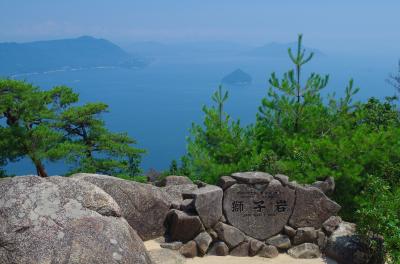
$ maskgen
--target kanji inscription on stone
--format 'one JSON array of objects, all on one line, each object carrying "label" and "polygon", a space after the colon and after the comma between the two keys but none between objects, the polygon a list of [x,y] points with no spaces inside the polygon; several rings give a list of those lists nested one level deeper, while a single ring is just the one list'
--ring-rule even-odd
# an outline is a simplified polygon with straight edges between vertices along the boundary
[{"label": "kanji inscription on stone", "polygon": [[229,223],[242,231],[252,237],[262,240],[266,239],[280,232],[287,223],[293,209],[295,197],[295,191],[286,186],[279,184],[252,185],[250,184],[235,184],[224,191],[223,207],[225,215]]}]

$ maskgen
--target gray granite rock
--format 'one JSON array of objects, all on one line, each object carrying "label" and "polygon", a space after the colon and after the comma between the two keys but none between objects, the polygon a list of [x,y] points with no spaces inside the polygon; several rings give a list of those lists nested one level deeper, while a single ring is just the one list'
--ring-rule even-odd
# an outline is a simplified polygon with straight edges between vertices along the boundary
[{"label": "gray granite rock", "polygon": [[324,231],[329,235],[333,233],[338,227],[342,221],[341,217],[339,216],[332,216],[326,220],[322,225]]},{"label": "gray granite rock", "polygon": [[280,232],[287,223],[293,209],[295,197],[295,192],[294,190],[284,186],[277,180],[272,180],[269,185],[257,185],[236,184],[225,190],[224,194],[223,209],[228,222],[232,225],[238,228],[250,236],[260,240],[264,240]]},{"label": "gray granite rock", "polygon": [[195,210],[194,204],[194,200],[192,199],[187,199],[183,200],[179,207],[180,210],[187,212],[194,212]]},{"label": "gray granite rock", "polygon": [[197,246],[195,240],[194,242],[193,240],[188,242],[181,247],[179,251],[184,257],[189,258],[193,258],[197,256],[198,254]]},{"label": "gray granite rock", "polygon": [[215,230],[211,229],[207,230],[207,231],[213,240],[214,241],[216,241],[218,237],[218,235]]},{"label": "gray granite rock", "polygon": [[267,173],[263,172],[237,172],[239,173],[234,173],[230,176],[235,179],[239,182],[249,184],[266,184],[273,180],[273,176]]},{"label": "gray granite rock", "polygon": [[212,244],[211,249],[210,249],[208,254],[211,255],[221,256],[225,256],[229,254],[229,249],[227,245],[223,242],[221,241],[217,241]]},{"label": "gray granite rock", "polygon": [[200,254],[202,255],[206,254],[207,251],[212,241],[212,237],[206,232],[202,232],[196,236],[194,240],[196,243],[198,247]]},{"label": "gray granite rock", "polygon": [[229,248],[233,248],[235,247],[245,240],[245,236],[243,232],[242,232],[238,229],[232,226],[219,222],[214,228],[218,235],[218,238],[223,241],[227,244]]},{"label": "gray granite rock", "polygon": [[169,238],[173,241],[179,241],[186,242],[194,239],[197,235],[205,230],[198,216],[190,215],[184,212],[177,210],[173,209],[168,213],[165,224],[167,228]]},{"label": "gray granite rock", "polygon": [[296,229],[295,229],[291,227],[286,225],[284,228],[284,233],[290,237],[291,238],[293,238],[296,234]]},{"label": "gray granite rock", "polygon": [[218,186],[220,187],[224,190],[228,188],[237,182],[235,179],[229,176],[223,176],[219,178]]},{"label": "gray granite rock", "polygon": [[237,246],[230,251],[230,255],[240,257],[245,257],[249,256],[249,242],[243,242]]},{"label": "gray granite rock", "polygon": [[291,246],[291,242],[288,236],[280,234],[277,235],[266,240],[266,243],[270,245],[272,245],[278,248],[279,249],[285,250],[290,248]]},{"label": "gray granite rock", "polygon": [[157,187],[151,185],[125,180],[110,176],[94,174],[79,173],[71,176],[72,178],[85,181],[94,184],[102,189],[107,193],[113,197],[120,207],[123,216],[143,240],[153,239],[163,235],[165,233],[165,229],[163,223],[171,205],[169,200],[169,196]]},{"label": "gray granite rock", "polygon": [[281,174],[278,174],[274,176],[274,178],[280,181],[283,185],[287,185],[289,182],[289,177],[285,175]]},{"label": "gray granite rock", "polygon": [[68,264],[79,263],[97,263],[101,264],[122,263],[152,263],[141,239],[124,218],[121,217],[121,209],[115,200],[108,194],[94,184],[68,177],[53,177],[43,178],[35,176],[22,176],[0,180],[0,264],[11,264],[64,263]]},{"label": "gray granite rock", "polygon": [[198,187],[194,184],[185,184],[183,185],[172,185],[160,188],[163,191],[169,196],[169,201],[172,203],[181,204],[181,203],[183,200],[183,195],[194,190],[198,189]]},{"label": "gray granite rock", "polygon": [[313,227],[316,229],[322,228],[322,223],[326,221],[330,216],[336,215],[341,208],[338,204],[330,199],[320,190],[316,188],[312,187],[302,187],[298,186],[296,189],[296,204],[291,217],[290,216],[289,224],[293,227],[297,228],[304,227]]},{"label": "gray granite rock", "polygon": [[275,246],[269,245],[263,245],[263,246],[259,253],[258,252],[258,256],[266,258],[274,258],[278,256],[279,255],[279,251],[278,250]]},{"label": "gray granite rock", "polygon": [[319,230],[317,232],[317,244],[321,250],[324,250],[327,244],[327,237],[325,233],[323,231]]},{"label": "gray granite rock", "polygon": [[162,249],[155,249],[149,250],[149,254],[150,258],[154,264],[184,264],[187,260],[177,251],[164,248],[160,248]]},{"label": "gray granite rock", "polygon": [[181,185],[192,184],[194,183],[187,177],[185,176],[178,176],[172,175],[164,178],[161,182],[161,186]]},{"label": "gray granite rock", "polygon": [[317,258],[321,257],[321,253],[319,248],[317,245],[310,243],[305,243],[291,248],[288,250],[288,254],[293,257],[295,258],[302,259],[308,259]]},{"label": "gray granite rock", "polygon": [[218,222],[222,215],[222,204],[223,192],[221,188],[212,185],[208,185],[208,186],[195,190],[190,193],[191,198],[193,198],[194,202],[194,207],[202,222],[206,228],[211,228]]},{"label": "gray granite rock", "polygon": [[249,239],[249,256],[253,256],[257,255],[257,254],[265,244],[262,242],[258,240],[254,239]]},{"label": "gray granite rock", "polygon": [[293,238],[293,244],[296,245],[302,244],[305,243],[315,243],[317,240],[317,231],[312,227],[303,227],[297,229],[296,234]]},{"label": "gray granite rock", "polygon": [[356,228],[355,224],[349,223],[344,221],[339,224],[338,228],[334,231],[328,239],[327,245],[325,249],[325,254],[329,257],[335,260],[340,263],[357,264],[369,263],[371,257],[369,253],[368,247],[363,241],[356,233]]}]

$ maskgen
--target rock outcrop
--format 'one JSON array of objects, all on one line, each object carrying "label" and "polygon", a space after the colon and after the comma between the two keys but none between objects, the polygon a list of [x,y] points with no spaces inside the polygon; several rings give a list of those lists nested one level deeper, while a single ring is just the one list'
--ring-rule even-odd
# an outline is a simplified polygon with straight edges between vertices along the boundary
[{"label": "rock outcrop", "polygon": [[[244,232],[248,235],[257,239],[264,240],[280,232],[287,223],[292,212],[295,199],[295,191],[283,185],[278,181],[274,180],[268,185],[263,185],[235,184],[224,191],[224,201],[223,205],[224,211],[227,221]],[[251,182],[260,182],[261,176]]]},{"label": "rock outcrop", "polygon": [[[186,248],[192,248],[193,240],[197,245],[197,253],[200,257],[206,254],[217,255],[249,256],[276,257],[279,252],[287,252],[295,258],[310,258],[319,257],[327,246],[329,236],[337,227],[341,219],[336,215],[340,209],[339,205],[326,196],[324,192],[332,192],[335,182],[331,179],[313,184],[320,187],[304,186],[292,181],[286,175],[278,175],[274,176],[263,172],[240,172],[227,176],[222,176],[219,181],[218,187],[199,182],[192,190],[186,188],[177,193],[178,210],[172,210],[173,220],[167,229],[172,240],[179,240],[187,243]],[[192,257],[193,249],[190,253],[184,253]],[[191,185],[183,184],[178,186],[182,187]]]},{"label": "rock outcrop", "polygon": [[110,176],[94,174],[79,173],[71,176],[73,178],[89,182],[99,187],[112,196],[121,208],[122,215],[143,240],[147,240],[159,237],[165,234],[164,220],[171,206],[171,197],[159,188],[151,185],[125,180]]},{"label": "rock outcrop", "polygon": [[293,213],[288,223],[293,227],[297,228],[304,227],[313,227],[317,229],[321,228],[323,223],[330,217],[337,214],[341,208],[339,205],[327,197],[320,189],[313,187],[300,187],[300,186],[296,188],[296,205],[294,209]]},{"label": "rock outcrop", "polygon": [[356,227],[354,224],[346,222],[341,222],[338,226],[336,230],[330,235],[325,251],[326,255],[340,263],[353,264],[359,264],[368,263],[370,257],[368,247],[356,233]]},{"label": "rock outcrop", "polygon": [[95,185],[88,182],[66,177],[55,177],[43,178],[35,176],[23,176],[0,180],[0,263],[9,264],[22,263],[26,264],[49,263],[102,263],[106,264],[115,263],[131,263],[144,264],[151,263],[142,241],[135,231],[121,215],[121,210],[117,203],[111,196]]},{"label": "rock outcrop", "polygon": [[195,190],[187,195],[193,199],[194,208],[197,213],[202,221],[205,227],[209,229],[215,225],[219,220],[222,216],[222,201],[223,193],[222,189],[216,186],[209,185]]}]

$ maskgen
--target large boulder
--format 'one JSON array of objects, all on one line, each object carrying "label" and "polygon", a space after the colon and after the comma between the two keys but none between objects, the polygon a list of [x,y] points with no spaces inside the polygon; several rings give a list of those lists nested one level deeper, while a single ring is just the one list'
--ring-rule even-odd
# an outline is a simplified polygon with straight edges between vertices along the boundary
[{"label": "large boulder", "polygon": [[187,242],[195,238],[197,235],[205,230],[203,224],[198,216],[190,215],[185,212],[173,209],[168,213],[165,223],[168,231],[167,234],[170,240],[175,241]]},{"label": "large boulder", "polygon": [[337,214],[341,208],[338,204],[327,197],[320,189],[313,187],[306,187],[296,186],[296,204],[294,208],[292,216],[290,217],[289,224],[293,227],[297,228],[304,227],[313,227],[317,229],[321,228],[323,223],[330,217]]},{"label": "large boulder", "polygon": [[368,263],[370,256],[368,247],[356,233],[356,228],[355,224],[350,223],[342,221],[339,225],[335,231],[331,235],[328,240],[327,245],[325,249],[325,254],[329,257],[335,260],[340,263],[347,264],[359,264]]},{"label": "large boulder", "polygon": [[159,237],[165,233],[165,229],[163,224],[171,204],[170,197],[157,187],[151,185],[125,180],[110,176],[94,174],[79,173],[79,174],[72,175],[73,178],[86,181],[96,185],[113,197],[120,207],[123,215],[131,226],[136,230],[139,235],[143,240],[147,240]]},{"label": "large boulder", "polygon": [[287,223],[294,207],[295,195],[295,191],[287,186],[283,186],[279,181],[273,179],[268,185],[264,184],[257,185],[239,184],[235,184],[224,191],[223,207],[224,212],[228,222],[250,236],[260,240],[264,240],[279,233]]},{"label": "large boulder", "polygon": [[216,186],[210,185],[197,189],[190,193],[190,197],[194,200],[194,207],[202,222],[206,228],[212,228],[219,220],[222,216],[222,204],[223,192],[221,188]]},{"label": "large boulder", "polygon": [[26,264],[49,263],[96,263],[103,264],[116,263],[151,263],[143,243],[138,235],[121,215],[121,209],[112,197],[96,186],[87,182],[65,177],[55,177],[43,178],[35,176],[24,176],[5,179],[0,182],[0,263],[9,264],[15,264],[22,263]]}]

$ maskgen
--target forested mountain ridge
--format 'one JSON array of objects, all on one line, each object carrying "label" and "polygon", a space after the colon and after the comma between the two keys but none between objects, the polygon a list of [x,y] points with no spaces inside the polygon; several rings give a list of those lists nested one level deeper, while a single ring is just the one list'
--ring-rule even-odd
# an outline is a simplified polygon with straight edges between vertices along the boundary
[{"label": "forested mountain ridge", "polygon": [[138,68],[145,66],[145,60],[126,52],[118,46],[108,40],[95,38],[88,36],[77,37],[79,38],[21,43],[10,42],[6,43],[0,43],[0,75],[9,75],[32,72],[40,72],[73,68],[110,67],[115,67]]}]

